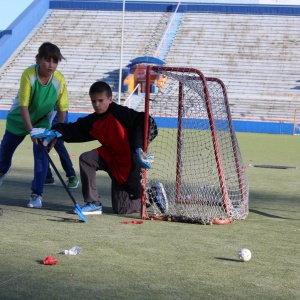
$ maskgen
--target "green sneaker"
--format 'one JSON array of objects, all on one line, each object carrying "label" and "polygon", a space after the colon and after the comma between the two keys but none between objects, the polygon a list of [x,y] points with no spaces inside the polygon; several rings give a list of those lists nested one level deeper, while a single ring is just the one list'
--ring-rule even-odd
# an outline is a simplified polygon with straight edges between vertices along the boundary
[{"label": "green sneaker", "polygon": [[79,184],[79,181],[77,177],[75,176],[72,176],[68,177],[67,183],[67,187],[70,188],[77,188]]},{"label": "green sneaker", "polygon": [[44,185],[50,185],[48,186],[52,185],[56,185],[55,181],[53,177],[49,178],[46,178],[44,182]]}]

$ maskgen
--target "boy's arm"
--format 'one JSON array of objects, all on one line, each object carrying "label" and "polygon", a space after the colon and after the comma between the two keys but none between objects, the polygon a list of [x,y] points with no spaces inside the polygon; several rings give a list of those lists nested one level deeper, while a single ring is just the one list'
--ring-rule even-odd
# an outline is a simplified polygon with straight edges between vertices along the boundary
[{"label": "boy's arm", "polygon": [[29,134],[30,132],[33,128],[30,117],[28,109],[28,106],[20,106],[20,110],[21,116],[23,120],[25,126],[28,132]]},{"label": "boy's arm", "polygon": [[89,122],[89,117],[85,117],[83,118],[79,118],[76,122],[72,123],[58,123],[52,126],[51,130],[43,128],[34,128],[31,132],[31,137],[34,139],[43,139],[43,145],[47,145],[54,139],[58,138],[63,140],[69,143],[78,143],[92,141],[97,139],[89,133],[92,127],[92,122]]},{"label": "boy's arm", "polygon": [[[128,131],[130,136],[130,144],[134,152],[136,148],[143,148],[144,124],[145,113],[134,110],[127,107],[121,106],[116,104],[113,107],[113,112],[116,117]],[[148,137],[149,143],[157,136],[158,132],[156,123],[154,119],[149,115],[149,126]]]},{"label": "boy's arm", "polygon": [[[133,144],[135,148],[143,148],[144,134],[144,115],[143,113],[143,118],[138,118],[137,122],[134,124],[133,129],[134,127],[133,140]],[[153,141],[156,136],[157,136],[158,132],[157,126],[155,120],[150,116],[149,115],[148,128],[148,141],[149,143]]]},{"label": "boy's arm", "polygon": [[53,125],[51,129],[57,131],[62,134],[61,140],[62,139],[69,143],[78,143],[92,141],[97,139],[91,135],[90,132],[97,117],[98,116],[94,113],[85,117],[79,118],[75,122],[65,123],[58,123],[54,125]]},{"label": "boy's arm", "polygon": [[57,114],[57,121],[55,122],[60,123],[64,123],[66,116],[66,111],[58,111]]}]

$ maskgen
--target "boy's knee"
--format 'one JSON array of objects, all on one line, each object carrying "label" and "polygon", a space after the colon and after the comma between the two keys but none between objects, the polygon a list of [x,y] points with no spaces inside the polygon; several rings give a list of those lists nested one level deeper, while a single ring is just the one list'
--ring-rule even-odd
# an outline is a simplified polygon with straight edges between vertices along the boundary
[{"label": "boy's knee", "polygon": [[139,211],[141,210],[141,199],[137,198],[136,198],[133,200],[130,199],[128,193],[125,192],[121,193],[112,195],[112,205],[113,211],[117,214],[127,214]]},{"label": "boy's knee", "polygon": [[90,152],[86,152],[82,153],[79,157],[79,162],[80,164],[89,162],[89,157],[88,153]]},{"label": "boy's knee", "polygon": [[119,214],[128,214],[141,211],[141,202],[139,198],[138,202],[134,203],[125,203],[117,205],[113,205],[113,209],[114,213]]},{"label": "boy's knee", "polygon": [[87,153],[83,153],[81,154],[80,154],[79,158],[80,162],[82,160],[86,160],[84,159],[86,154]]}]

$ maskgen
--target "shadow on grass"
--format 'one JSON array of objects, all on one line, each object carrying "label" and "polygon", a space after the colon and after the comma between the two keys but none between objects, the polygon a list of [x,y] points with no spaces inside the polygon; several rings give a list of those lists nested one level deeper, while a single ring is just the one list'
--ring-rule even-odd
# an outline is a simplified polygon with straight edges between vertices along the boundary
[{"label": "shadow on grass", "polygon": [[79,216],[78,219],[74,219],[68,218],[57,217],[57,219],[46,219],[47,221],[60,222],[76,223],[86,223],[83,220],[79,219]]},{"label": "shadow on grass", "polygon": [[[294,213],[296,208],[297,211],[298,209],[299,195],[297,193],[288,195],[284,194],[284,191],[280,192],[258,192],[253,189],[250,193],[250,199],[249,197],[250,206],[255,207],[255,209],[251,208],[248,210],[252,213],[269,218],[281,220],[297,220],[297,218],[286,217],[290,212]],[[284,217],[279,215],[280,212],[284,215]]]},{"label": "shadow on grass", "polygon": [[[28,210],[34,211],[36,212],[40,209],[30,208],[27,209],[27,204],[29,200],[20,199],[20,201],[19,201],[14,198],[10,199],[11,198],[0,198],[0,205],[2,206],[2,210],[4,206],[13,207],[25,208]],[[71,213],[72,211],[73,203],[70,203],[70,205],[56,204],[48,203],[50,202],[43,201],[43,206],[41,209],[44,211],[63,211]]]},{"label": "shadow on grass", "polygon": [[[54,217],[53,215],[47,215],[37,212],[40,210],[36,209],[32,209],[20,210],[9,208],[10,211],[18,212],[22,214],[38,215],[41,216],[52,217],[45,220],[50,221],[61,222],[84,223],[81,219],[77,219],[79,218],[76,214],[72,213],[72,214],[74,217],[75,218],[71,218],[55,216],[56,219],[50,219]],[[44,209],[43,211],[45,211]],[[2,209],[3,211],[3,208]]]},{"label": "shadow on grass", "polygon": [[[62,205],[58,205],[46,203],[43,203],[43,207],[41,209],[29,208],[26,207],[26,203],[24,206],[23,200],[17,201],[14,199],[4,198],[0,198],[0,205],[3,215],[7,211],[17,212],[18,213],[32,215],[37,215],[41,216],[48,217],[47,221],[66,222],[81,223],[84,221],[78,219],[79,217],[73,212],[73,208],[70,208],[70,206]],[[53,216],[53,214],[48,214],[48,212],[54,212],[56,211],[63,212],[74,216],[74,218],[68,217]]]},{"label": "shadow on grass", "polygon": [[241,261],[237,259],[233,259],[221,257],[215,257],[215,259],[219,260],[230,261],[235,262],[239,262]]},{"label": "shadow on grass", "polygon": [[275,215],[264,212],[258,210],[252,209],[248,210],[252,213],[255,213],[266,217],[278,219],[283,219],[288,220],[292,218],[288,218]]}]

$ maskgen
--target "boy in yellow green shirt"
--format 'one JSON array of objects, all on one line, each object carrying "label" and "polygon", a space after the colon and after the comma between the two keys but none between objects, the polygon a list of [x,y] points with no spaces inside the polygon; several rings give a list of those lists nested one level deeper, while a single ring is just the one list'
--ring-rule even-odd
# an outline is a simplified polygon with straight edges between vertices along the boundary
[{"label": "boy in yellow green shirt", "polygon": [[[44,42],[39,48],[38,55],[36,56],[37,64],[31,66],[24,71],[21,77],[19,92],[14,100],[7,117],[5,132],[1,142],[0,159],[0,185],[2,185],[4,179],[9,172],[12,164],[12,158],[15,151],[18,146],[31,131],[35,127],[51,128],[51,122],[53,118],[54,107],[56,106],[57,112],[57,122],[64,122],[65,116],[68,109],[68,97],[65,79],[62,73],[57,70],[58,63],[64,58],[57,46],[48,42]],[[34,169],[34,177],[32,183],[30,200],[27,206],[33,208],[42,208],[42,201],[43,187],[48,166],[48,159],[43,150],[36,140],[33,139]]]}]

